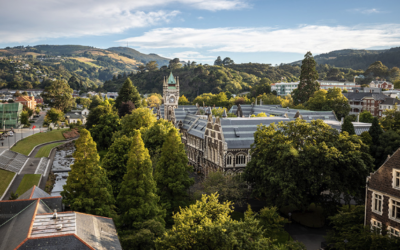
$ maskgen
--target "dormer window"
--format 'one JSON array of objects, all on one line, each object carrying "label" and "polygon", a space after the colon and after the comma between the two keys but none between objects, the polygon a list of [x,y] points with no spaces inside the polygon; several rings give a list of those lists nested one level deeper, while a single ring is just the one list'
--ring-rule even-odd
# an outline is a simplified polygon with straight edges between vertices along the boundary
[{"label": "dormer window", "polygon": [[393,174],[392,186],[393,188],[398,189],[400,190],[400,170],[396,169],[393,169],[392,176]]}]

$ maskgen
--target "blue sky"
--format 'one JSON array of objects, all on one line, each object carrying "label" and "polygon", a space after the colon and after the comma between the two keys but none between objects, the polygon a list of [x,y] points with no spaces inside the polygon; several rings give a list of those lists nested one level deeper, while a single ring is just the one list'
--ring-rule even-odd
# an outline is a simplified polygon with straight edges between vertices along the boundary
[{"label": "blue sky", "polygon": [[144,53],[156,53],[169,58],[177,58],[204,63],[212,63],[217,56],[230,57],[237,63],[253,62],[279,64],[300,60],[307,51],[311,51],[314,55],[340,49],[380,49],[400,46],[400,19],[397,12],[400,6],[400,1],[391,0],[369,1],[348,0],[326,1],[309,1],[231,0],[115,0],[111,1],[105,0],[19,0],[17,1],[1,1],[0,6],[0,47],[23,45],[52,44],[77,44],[105,48],[116,46],[128,46]]}]

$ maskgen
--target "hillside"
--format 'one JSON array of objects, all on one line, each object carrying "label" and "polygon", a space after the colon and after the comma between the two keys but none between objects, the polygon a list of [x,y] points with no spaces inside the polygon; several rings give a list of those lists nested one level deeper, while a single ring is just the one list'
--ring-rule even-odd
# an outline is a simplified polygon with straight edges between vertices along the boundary
[{"label": "hillside", "polygon": [[107,49],[107,50],[119,53],[121,55],[132,58],[145,64],[151,61],[156,61],[159,67],[164,66],[168,66],[170,59],[162,57],[156,54],[144,54],[134,49],[126,47],[112,47]]},{"label": "hillside", "polygon": [[[384,50],[352,50],[350,49],[334,51],[327,53],[321,54],[314,57],[318,64],[327,64],[335,67],[346,68],[351,68],[357,70],[361,69],[366,71],[367,67],[376,61],[381,61],[385,65],[390,68],[395,67],[400,67],[400,46],[395,48]],[[301,60],[290,63],[294,65],[301,65]]]}]

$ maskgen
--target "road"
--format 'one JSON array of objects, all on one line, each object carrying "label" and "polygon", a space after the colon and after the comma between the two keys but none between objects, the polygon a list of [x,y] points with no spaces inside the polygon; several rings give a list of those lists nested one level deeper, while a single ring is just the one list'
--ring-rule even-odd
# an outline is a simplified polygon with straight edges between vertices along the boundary
[{"label": "road", "polygon": [[[31,123],[31,124],[30,128],[16,129],[14,129],[14,133],[15,132],[13,137],[8,137],[3,140],[0,140],[0,153],[5,150],[10,148],[11,147],[18,141],[22,139],[37,133],[40,133],[41,131],[45,131],[48,129],[46,128],[41,128],[43,124],[44,118],[46,114],[45,110],[40,112],[40,117],[37,119],[35,123]],[[32,129],[33,126],[36,126],[36,129]]]}]

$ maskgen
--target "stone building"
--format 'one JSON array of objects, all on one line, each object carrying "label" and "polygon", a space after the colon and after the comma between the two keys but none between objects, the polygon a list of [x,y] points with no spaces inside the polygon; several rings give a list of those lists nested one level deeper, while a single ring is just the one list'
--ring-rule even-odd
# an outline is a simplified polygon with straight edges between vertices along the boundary
[{"label": "stone building", "polygon": [[179,77],[175,78],[171,72],[167,80],[164,76],[163,87],[163,92],[164,114],[163,118],[169,121],[170,121],[174,124],[176,123],[175,114],[175,110],[178,106],[179,96]]},{"label": "stone building", "polygon": [[398,237],[400,236],[400,149],[398,149],[392,156],[388,158],[384,164],[376,171],[367,177],[365,207],[365,217],[364,224],[369,226],[378,230],[386,229],[388,234]]}]

